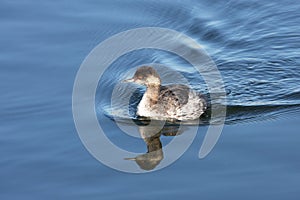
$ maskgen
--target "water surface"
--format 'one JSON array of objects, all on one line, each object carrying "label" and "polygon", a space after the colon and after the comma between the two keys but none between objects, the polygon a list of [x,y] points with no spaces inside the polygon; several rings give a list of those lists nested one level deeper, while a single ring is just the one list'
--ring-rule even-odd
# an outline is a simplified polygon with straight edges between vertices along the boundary
[{"label": "water surface", "polygon": [[[300,75],[299,67],[300,33],[300,1],[260,1],[256,0],[244,1],[136,1],[67,1],[15,1],[1,0],[0,5],[0,67],[1,92],[0,105],[0,133],[0,167],[0,195],[1,199],[139,199],[167,198],[216,199],[224,198],[239,199],[299,199],[299,133]],[[227,92],[227,118],[221,138],[211,153],[205,159],[199,160],[197,155],[208,126],[201,125],[194,143],[178,161],[165,169],[152,173],[135,175],[118,172],[103,165],[93,158],[83,146],[78,136],[73,122],[71,104],[73,84],[78,69],[83,60],[95,46],[112,35],[129,29],[152,26],[174,29],[191,37],[201,44],[217,65],[222,75]],[[99,110],[106,110],[110,95],[114,87],[130,69],[145,63],[158,63],[182,74],[193,88],[203,93],[207,93],[205,83],[190,65],[183,60],[166,52],[151,50],[140,50],[124,56],[113,63],[101,81],[106,92],[100,97],[96,95]],[[110,125],[109,138],[120,147],[137,152],[146,153],[147,149],[144,141],[124,134],[105,113],[99,112],[99,120]],[[162,136],[161,142],[165,146],[173,136]],[[142,94],[144,89],[140,87],[137,97]]]}]

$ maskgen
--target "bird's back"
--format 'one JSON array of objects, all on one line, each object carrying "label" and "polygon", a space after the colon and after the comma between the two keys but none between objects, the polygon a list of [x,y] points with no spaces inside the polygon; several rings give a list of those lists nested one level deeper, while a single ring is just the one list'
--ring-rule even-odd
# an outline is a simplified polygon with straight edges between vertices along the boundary
[{"label": "bird's back", "polygon": [[188,100],[190,89],[188,86],[179,84],[171,84],[173,85],[161,86],[160,90],[159,99],[162,103],[162,101],[172,102],[173,104],[180,105],[182,106],[188,102]]},{"label": "bird's back", "polygon": [[201,114],[205,111],[206,107],[206,102],[199,93],[191,89],[187,85],[175,84],[173,85],[161,86],[158,102],[161,105],[157,107],[161,109],[166,118],[171,118],[181,120],[189,120],[199,118]]}]

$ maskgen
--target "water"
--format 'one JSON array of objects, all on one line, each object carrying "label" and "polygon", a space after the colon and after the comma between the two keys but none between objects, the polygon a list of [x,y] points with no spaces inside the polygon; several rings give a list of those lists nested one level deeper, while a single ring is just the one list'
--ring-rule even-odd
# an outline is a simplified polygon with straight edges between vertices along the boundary
[{"label": "water", "polygon": [[[77,199],[118,199],[189,198],[218,199],[222,198],[241,199],[267,198],[276,199],[299,199],[299,124],[300,92],[299,88],[300,74],[299,64],[300,36],[299,16],[300,1],[192,1],[114,1],[52,1],[47,2],[2,0],[0,4],[0,21],[1,25],[0,40],[1,119],[0,156],[0,195],[1,199],[64,199],[68,198]],[[77,70],[88,53],[98,44],[114,34],[130,29],[148,26],[155,26],[173,29],[186,34],[199,42],[212,58],[220,70],[227,93],[227,115],[223,132],[215,148],[205,159],[199,160],[197,156],[207,125],[201,125],[195,140],[191,146],[180,159],[170,166],[154,173],[138,175],[127,174],[113,170],[103,165],[93,158],[83,146],[77,134],[72,117],[72,90]],[[151,50],[141,50],[124,56],[113,63],[100,81],[106,89],[102,99],[97,98],[98,120],[112,124],[116,123],[109,118],[111,113],[107,112],[108,98],[113,88],[125,75],[132,68],[144,63],[159,63],[181,73],[195,89],[207,94],[206,85],[193,68],[181,59],[166,52]],[[109,138],[120,147],[137,152],[146,153],[146,146],[143,140],[126,136],[114,125],[109,130]],[[161,140],[164,146],[174,137],[165,136]],[[137,99],[143,91],[142,87],[137,94]],[[97,95],[102,91],[98,86]]]}]

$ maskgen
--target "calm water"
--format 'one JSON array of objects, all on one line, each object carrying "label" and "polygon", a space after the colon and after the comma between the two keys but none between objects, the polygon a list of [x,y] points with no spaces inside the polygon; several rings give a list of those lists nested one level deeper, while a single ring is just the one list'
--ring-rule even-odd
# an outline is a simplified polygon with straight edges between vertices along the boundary
[{"label": "calm water", "polygon": [[[300,1],[260,1],[256,0],[244,1],[142,1],[43,1],[15,1],[1,0],[0,5],[0,76],[1,80],[0,119],[0,199],[151,199],[156,198],[225,199],[299,199],[300,173],[299,146],[300,112],[300,54]],[[207,126],[200,125],[195,141],[180,159],[170,166],[156,172],[137,175],[118,172],[103,165],[91,156],[82,144],[75,129],[72,114],[72,91],[76,73],[83,60],[93,48],[108,37],[125,30],[149,26],[155,26],[173,29],[186,34],[200,43],[215,62],[222,75],[227,93],[227,115],[222,136],[213,150],[205,159],[198,159],[199,148],[203,140]],[[111,92],[128,70],[145,63],[158,63],[170,67],[170,71],[178,71],[187,79],[193,88],[207,94],[206,86],[194,69],[181,59],[166,52],[151,50],[140,50],[128,54],[115,61],[106,72],[100,81],[96,96],[96,106],[100,123],[105,123],[109,131],[108,137],[119,146],[128,150],[143,153],[147,151],[143,140],[124,136],[110,118],[113,114],[109,108]],[[132,105],[135,105],[145,89],[138,88]],[[161,138],[163,145],[167,144],[172,137],[165,136]],[[166,71],[163,76],[169,77]],[[134,115],[134,108],[130,112]]]}]

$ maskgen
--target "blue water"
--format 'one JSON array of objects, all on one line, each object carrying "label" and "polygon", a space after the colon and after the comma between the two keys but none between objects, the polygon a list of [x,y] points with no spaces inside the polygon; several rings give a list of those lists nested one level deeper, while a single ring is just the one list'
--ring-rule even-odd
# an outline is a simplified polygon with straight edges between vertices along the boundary
[{"label": "blue water", "polygon": [[[300,59],[299,55],[300,49],[300,1],[261,1],[256,0],[244,1],[105,1],[16,1],[1,0],[0,5],[0,89],[1,93],[0,104],[0,199],[140,199],[167,198],[180,199],[184,198],[197,199],[299,199],[300,172],[299,147],[300,111]],[[203,160],[198,159],[198,152],[207,126],[200,126],[197,136],[192,145],[179,160],[168,167],[155,172],[137,175],[124,173],[108,168],[92,157],[82,144],[75,128],[72,115],[72,91],[76,74],[83,60],[96,45],[113,35],[128,29],[153,26],[173,29],[183,33],[199,42],[218,66],[228,92],[227,101],[227,116],[221,137],[212,152]],[[199,86],[197,77],[191,67],[181,60],[167,53],[154,51],[134,52],[114,62],[102,80],[107,92],[97,102],[101,111],[106,110],[109,95],[114,86],[127,70],[140,64],[155,62],[163,64],[183,74],[190,81],[193,88],[205,93],[205,85]],[[111,126],[109,138],[121,147],[138,152],[146,152],[145,144],[141,141],[121,136],[121,131]],[[103,119],[112,124],[108,113],[99,113],[99,120]],[[162,143],[169,141],[165,137]]]}]

